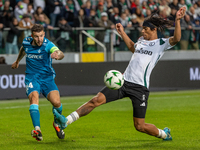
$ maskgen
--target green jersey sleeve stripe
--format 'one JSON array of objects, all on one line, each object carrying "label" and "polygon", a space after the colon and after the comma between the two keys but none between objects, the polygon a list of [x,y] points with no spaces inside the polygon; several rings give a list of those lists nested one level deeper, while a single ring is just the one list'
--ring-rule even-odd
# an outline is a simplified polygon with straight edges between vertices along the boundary
[{"label": "green jersey sleeve stripe", "polygon": [[59,50],[58,47],[55,46],[50,49],[50,53],[52,53],[57,50]]},{"label": "green jersey sleeve stripe", "polygon": [[148,68],[150,64],[151,63],[149,63],[146,68],[145,70],[144,79],[144,86],[147,87],[146,76]]}]

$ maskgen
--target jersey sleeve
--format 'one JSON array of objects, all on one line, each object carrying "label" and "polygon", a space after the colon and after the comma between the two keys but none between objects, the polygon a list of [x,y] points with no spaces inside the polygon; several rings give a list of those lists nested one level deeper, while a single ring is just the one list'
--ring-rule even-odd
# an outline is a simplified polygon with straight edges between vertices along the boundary
[{"label": "jersey sleeve", "polygon": [[22,42],[22,46],[25,48],[30,45],[31,45],[31,41],[32,41],[31,37],[28,37],[24,38]]},{"label": "jersey sleeve", "polygon": [[169,40],[171,38],[163,38],[160,40],[163,40],[164,44],[164,50],[168,50],[172,48],[174,46],[170,45]]},{"label": "jersey sleeve", "polygon": [[56,45],[51,42],[48,42],[48,43],[45,50],[46,50],[47,53],[54,53],[52,52],[56,51],[60,49],[56,46],[54,46]]}]

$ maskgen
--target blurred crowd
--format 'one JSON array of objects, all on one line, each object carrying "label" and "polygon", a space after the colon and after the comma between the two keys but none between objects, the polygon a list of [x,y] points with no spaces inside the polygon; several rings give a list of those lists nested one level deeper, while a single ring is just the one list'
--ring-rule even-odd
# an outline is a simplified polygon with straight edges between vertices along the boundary
[{"label": "blurred crowd", "polygon": [[[154,13],[156,13],[166,19],[175,20],[176,13],[179,8],[185,6],[187,10],[185,17],[181,21],[181,25],[184,29],[182,32],[182,37],[180,43],[175,46],[175,49],[184,49],[182,50],[192,49],[199,50],[199,32],[198,27],[200,27],[200,0],[0,0],[0,49],[4,48],[6,54],[15,54],[19,51],[23,38],[31,35],[30,29],[34,23],[42,24],[46,30],[46,36],[51,40],[56,42],[61,50],[64,51],[70,50],[71,45],[75,42],[74,51],[78,51],[79,43],[78,33],[71,28],[84,27],[102,27],[108,30],[98,32],[94,30],[88,31],[89,34],[96,37],[99,41],[104,42],[108,50],[110,40],[109,31],[115,28],[115,23],[121,23],[126,30],[126,32],[133,41],[136,42],[141,33],[141,28],[144,19]],[[127,50],[125,47],[125,43],[118,37],[114,34],[113,38],[115,47],[121,50]],[[173,35],[173,30],[167,30],[163,33],[159,33],[159,37],[168,37]],[[94,45],[87,37],[82,38],[86,41],[86,45]],[[90,48],[89,50],[87,48],[86,51],[95,51],[99,49]],[[54,30],[55,27],[59,27],[59,30]],[[6,32],[5,28],[11,28]]]}]

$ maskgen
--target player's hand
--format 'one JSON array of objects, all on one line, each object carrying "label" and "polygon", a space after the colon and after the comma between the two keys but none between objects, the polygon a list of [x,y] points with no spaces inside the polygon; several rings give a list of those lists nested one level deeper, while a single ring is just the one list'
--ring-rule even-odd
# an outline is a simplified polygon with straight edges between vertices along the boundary
[{"label": "player's hand", "polygon": [[184,7],[182,7],[177,11],[176,15],[176,19],[179,20],[185,16],[186,9],[185,5]]},{"label": "player's hand", "polygon": [[12,69],[15,69],[19,67],[19,63],[16,61],[12,64],[11,68],[12,66]]},{"label": "player's hand", "polygon": [[122,25],[120,24],[122,23],[117,23],[116,25],[116,29],[119,34],[120,34],[121,36],[122,32],[124,32],[124,29]]},{"label": "player's hand", "polygon": [[58,53],[56,51],[51,54],[51,58],[57,60],[58,58]]}]

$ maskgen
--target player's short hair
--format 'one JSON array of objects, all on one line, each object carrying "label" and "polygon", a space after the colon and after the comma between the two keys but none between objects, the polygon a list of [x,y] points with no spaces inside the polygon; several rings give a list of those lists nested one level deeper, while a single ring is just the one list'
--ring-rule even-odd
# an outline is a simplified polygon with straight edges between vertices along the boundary
[{"label": "player's short hair", "polygon": [[32,34],[34,32],[39,32],[44,31],[44,29],[43,25],[39,24],[34,24],[32,28],[31,29]]}]

